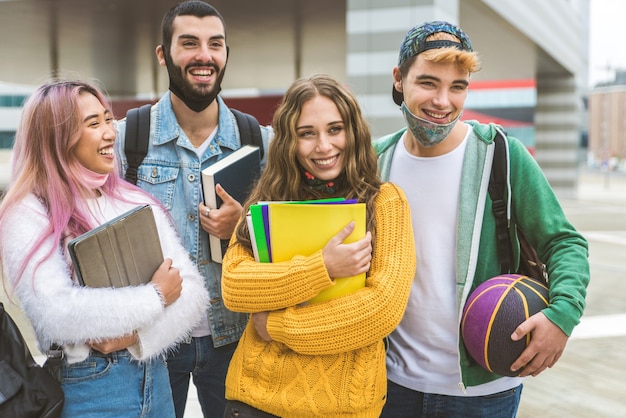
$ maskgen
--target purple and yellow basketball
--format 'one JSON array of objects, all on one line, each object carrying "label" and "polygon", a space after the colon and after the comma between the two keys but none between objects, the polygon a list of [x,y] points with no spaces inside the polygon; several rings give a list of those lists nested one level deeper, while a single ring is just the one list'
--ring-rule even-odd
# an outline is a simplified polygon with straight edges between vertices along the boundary
[{"label": "purple and yellow basketball", "polygon": [[536,280],[526,276],[515,274],[505,274],[490,279],[479,285],[472,293],[468,299],[464,308],[461,325],[462,338],[466,347],[472,358],[488,371],[504,376],[517,376],[520,371],[512,372],[509,367],[519,357],[530,341],[530,334],[518,341],[513,341],[510,336],[520,324],[536,313],[547,307],[549,302],[548,289],[545,285]]}]

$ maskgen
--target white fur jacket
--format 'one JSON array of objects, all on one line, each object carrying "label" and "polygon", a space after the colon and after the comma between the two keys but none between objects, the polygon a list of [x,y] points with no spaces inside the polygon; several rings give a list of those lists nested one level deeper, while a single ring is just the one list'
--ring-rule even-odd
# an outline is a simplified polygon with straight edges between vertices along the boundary
[{"label": "white fur jacket", "polygon": [[[2,261],[5,277],[13,287],[22,308],[34,328],[40,350],[45,351],[53,342],[62,345],[68,362],[72,363],[84,360],[89,354],[89,347],[85,341],[107,339],[137,333],[139,342],[127,349],[137,360],[147,360],[165,354],[186,338],[194,327],[206,313],[208,295],[199,272],[180,243],[179,238],[169,219],[160,207],[153,207],[164,257],[172,259],[183,280],[183,290],[177,301],[165,308],[153,285],[119,288],[91,288],[78,286],[72,276],[68,259],[62,246],[50,237],[31,258],[21,277],[17,277],[18,271],[34,242],[49,225],[47,211],[35,196],[28,196],[6,219],[0,227],[0,240]],[[146,201],[145,197],[140,192],[126,196],[137,204],[115,201],[103,196],[89,203],[93,215],[99,224],[111,219]],[[35,267],[53,247],[52,255]]]}]

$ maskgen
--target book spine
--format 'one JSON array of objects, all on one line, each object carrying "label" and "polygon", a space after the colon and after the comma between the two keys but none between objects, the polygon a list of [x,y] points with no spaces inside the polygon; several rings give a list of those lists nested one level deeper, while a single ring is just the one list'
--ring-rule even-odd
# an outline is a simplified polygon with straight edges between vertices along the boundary
[{"label": "book spine", "polygon": [[215,191],[215,187],[214,178],[211,176],[203,175],[202,182],[204,198],[204,205],[212,209],[217,209],[217,197]]},{"label": "book spine", "polygon": [[253,226],[252,216],[249,212],[246,216],[246,222],[247,224],[250,237],[251,245],[253,250],[253,254],[256,262],[259,262],[259,256],[257,244],[255,236],[254,225]]},{"label": "book spine", "polygon": [[267,205],[252,205],[250,209],[252,225],[251,234],[254,233],[255,241],[259,259],[259,262],[270,262],[269,249],[266,236],[266,228],[263,217],[262,207]]}]

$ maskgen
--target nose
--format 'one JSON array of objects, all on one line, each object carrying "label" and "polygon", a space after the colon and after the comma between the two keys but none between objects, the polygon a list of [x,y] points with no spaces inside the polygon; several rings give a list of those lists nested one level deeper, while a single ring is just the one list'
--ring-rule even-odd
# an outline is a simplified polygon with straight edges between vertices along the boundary
[{"label": "nose", "polygon": [[318,137],[317,144],[317,148],[318,152],[325,152],[331,149],[332,148],[332,144],[329,135],[326,133],[321,133]]},{"label": "nose", "polygon": [[116,130],[113,124],[106,124],[105,127],[103,134],[103,138],[106,140],[111,141],[115,141],[116,137]]},{"label": "nose", "polygon": [[202,62],[206,62],[210,60],[211,56],[212,56],[211,51],[208,45],[204,44],[200,45],[196,52],[195,59],[198,61]]},{"label": "nose", "polygon": [[432,101],[435,106],[442,108],[444,108],[448,106],[450,102],[448,92],[446,89],[439,89],[434,97]]}]

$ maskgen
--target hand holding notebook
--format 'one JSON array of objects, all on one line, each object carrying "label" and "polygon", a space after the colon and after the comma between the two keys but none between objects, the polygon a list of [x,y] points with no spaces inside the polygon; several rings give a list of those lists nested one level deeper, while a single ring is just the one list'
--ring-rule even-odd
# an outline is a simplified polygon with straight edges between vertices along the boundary
[{"label": "hand holding notebook", "polygon": [[353,220],[328,241],[328,242],[322,249],[322,253],[329,276],[334,279],[350,277],[363,274],[369,269],[369,264],[371,260],[372,245],[371,244],[371,234],[366,232],[364,237],[355,241],[351,235],[356,228],[356,224]]},{"label": "hand holding notebook", "polygon": [[[250,206],[249,228],[253,250],[260,262],[278,262],[291,260],[294,256],[308,256],[321,249],[332,239],[340,239],[342,230],[351,222],[356,226],[340,241],[344,243],[352,243],[366,237],[366,204],[353,201],[330,199],[332,200],[277,202],[263,202]],[[324,290],[309,302],[320,302],[351,293],[365,286],[366,273],[335,278],[333,286]]]},{"label": "hand holding notebook", "polygon": [[[220,184],[229,195],[241,204],[243,204],[260,173],[260,151],[258,147],[246,145],[204,169],[202,173],[202,186],[205,205],[211,209],[219,209],[223,202],[215,190],[216,185]],[[221,240],[216,236],[209,234],[211,256],[213,261],[221,263],[230,239]]]},{"label": "hand holding notebook", "polygon": [[167,307],[176,301],[182,292],[182,279],[178,270],[172,266],[172,260],[167,257],[154,274],[151,281],[161,298],[164,307]]}]

